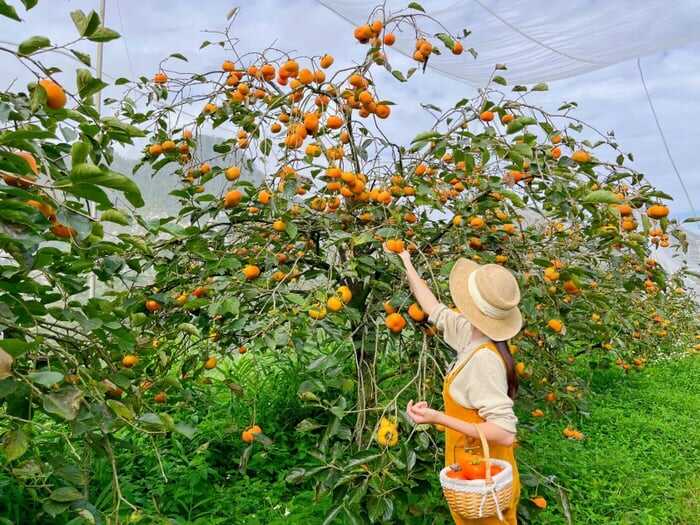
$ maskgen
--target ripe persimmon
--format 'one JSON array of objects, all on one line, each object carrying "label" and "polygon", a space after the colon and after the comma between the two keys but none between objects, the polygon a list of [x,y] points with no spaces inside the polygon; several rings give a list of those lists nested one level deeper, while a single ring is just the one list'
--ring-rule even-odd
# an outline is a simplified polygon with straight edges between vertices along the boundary
[{"label": "ripe persimmon", "polygon": [[652,218],[656,219],[660,219],[668,216],[669,212],[669,207],[659,204],[654,204],[647,209],[647,215]]},{"label": "ripe persimmon", "polygon": [[385,119],[389,117],[391,112],[391,109],[389,105],[383,104],[378,104],[375,109],[375,114],[381,119]]},{"label": "ripe persimmon", "polygon": [[145,302],[145,307],[148,312],[153,313],[161,309],[161,307],[162,307],[160,303],[154,300],[150,299]]},{"label": "ripe persimmon", "polygon": [[590,162],[591,158],[591,154],[584,150],[578,150],[573,153],[571,158],[576,162],[581,163],[585,163]]},{"label": "ripe persimmon", "polygon": [[344,303],[339,297],[333,296],[327,300],[326,305],[328,309],[332,312],[337,312],[343,309]]},{"label": "ripe persimmon", "polygon": [[227,168],[225,172],[225,176],[227,180],[231,181],[235,181],[236,180],[240,177],[241,171],[240,167],[236,166],[232,166],[228,168]]},{"label": "ripe persimmon", "polygon": [[417,303],[412,303],[408,309],[408,313],[411,318],[416,322],[423,322],[427,317],[427,315]]},{"label": "ripe persimmon", "polygon": [[247,428],[242,432],[241,439],[246,443],[251,443],[255,440],[255,435],[263,433],[261,427],[257,425],[254,425]]},{"label": "ripe persimmon", "polygon": [[247,280],[254,280],[260,275],[261,271],[259,267],[255,265],[247,265],[241,270]]},{"label": "ripe persimmon", "polygon": [[259,192],[258,197],[258,201],[262,204],[268,204],[270,201],[271,197],[270,193],[265,190],[263,190]]},{"label": "ripe persimmon", "polygon": [[55,235],[60,238],[67,239],[71,238],[75,236],[77,232],[71,227],[61,223],[56,223],[51,226],[51,232]]},{"label": "ripe persimmon", "polygon": [[385,320],[385,324],[391,332],[396,333],[400,333],[406,325],[406,321],[402,315],[398,313],[391,313],[387,315]]},{"label": "ripe persimmon", "polygon": [[555,332],[559,333],[561,332],[563,328],[563,324],[560,320],[556,319],[550,319],[547,324],[548,327]]},{"label": "ripe persimmon", "polygon": [[54,81],[50,79],[43,79],[39,81],[39,85],[45,90],[47,97],[47,106],[53,110],[61,109],[66,105],[67,99],[64,89]]},{"label": "ripe persimmon", "polygon": [[481,121],[487,122],[491,122],[494,118],[495,114],[491,111],[484,111],[482,112],[481,112],[479,117]]},{"label": "ripe persimmon", "polygon": [[343,124],[343,119],[340,117],[336,115],[333,115],[329,116],[326,122],[327,127],[331,129],[339,129]]},{"label": "ripe persimmon", "polygon": [[361,43],[367,43],[373,35],[372,29],[369,25],[365,24],[355,28],[354,33],[354,37]]},{"label": "ripe persimmon", "polygon": [[337,292],[343,302],[343,303],[348,304],[352,299],[352,293],[349,287],[344,285],[338,288]]},{"label": "ripe persimmon", "polygon": [[126,368],[130,368],[134,366],[138,363],[139,359],[138,356],[131,354],[127,354],[129,355],[125,355],[122,359],[122,365]]},{"label": "ripe persimmon", "polygon": [[399,239],[390,239],[386,241],[386,246],[388,250],[394,253],[402,253],[405,249],[404,241]]},{"label": "ripe persimmon", "polygon": [[27,164],[34,175],[37,176],[39,172],[36,160],[30,152],[22,150],[18,150],[13,153],[17,156],[21,157]]}]

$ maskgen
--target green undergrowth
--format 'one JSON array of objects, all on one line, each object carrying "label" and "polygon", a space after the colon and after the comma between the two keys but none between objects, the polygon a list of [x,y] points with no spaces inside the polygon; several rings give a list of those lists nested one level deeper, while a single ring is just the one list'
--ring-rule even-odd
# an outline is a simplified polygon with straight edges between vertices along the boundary
[{"label": "green undergrowth", "polygon": [[[700,359],[696,356],[655,364],[624,378],[620,369],[595,370],[590,377],[592,390],[586,411],[569,420],[566,416],[537,418],[528,415],[532,407],[523,400],[518,404],[522,430],[518,456],[523,483],[521,524],[546,525],[572,524],[697,525],[700,521],[700,426],[696,421],[700,410],[700,389],[696,386],[700,371]],[[120,485],[124,498],[140,509],[136,514],[122,504],[124,523],[196,525],[240,524],[251,525],[300,524],[319,525],[332,507],[328,498],[319,498],[306,486],[289,485],[284,478],[292,468],[309,460],[314,448],[284,423],[298,409],[295,382],[285,383],[281,376],[275,383],[274,395],[265,396],[267,400],[256,407],[259,418],[269,422],[265,430],[275,437],[273,445],[242,458],[239,421],[250,420],[249,408],[225,391],[196,402],[198,409],[182,416],[197,418],[198,433],[192,441],[173,435],[157,442],[141,435],[126,434],[115,445],[120,473]],[[50,519],[31,503],[30,488],[19,486],[0,472],[0,524],[64,524],[68,521]],[[112,504],[111,469],[103,457],[86,458],[90,462],[90,493],[97,508],[107,508]],[[415,508],[442,508],[437,480],[428,493],[416,496]],[[416,513],[415,524],[448,523],[447,514],[438,512]],[[584,441],[565,440],[561,431],[569,424],[585,433]],[[537,494],[547,498],[547,509],[539,510],[528,500]],[[73,520],[71,525],[87,522]]]}]

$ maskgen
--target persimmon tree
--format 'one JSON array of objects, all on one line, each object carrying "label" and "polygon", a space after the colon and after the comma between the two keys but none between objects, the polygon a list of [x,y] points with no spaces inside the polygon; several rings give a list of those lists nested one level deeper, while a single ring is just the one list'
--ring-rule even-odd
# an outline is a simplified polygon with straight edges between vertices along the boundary
[{"label": "persimmon tree", "polygon": [[[431,105],[436,121],[407,144],[396,144],[382,127],[399,108],[374,83],[378,75],[394,75],[396,91],[427,68],[434,53],[463,53],[468,33],[427,35],[420,30],[425,14],[416,5],[387,19],[379,8],[353,33],[365,53],[360,65],[338,66],[330,55],[294,56],[274,48],[239,56],[230,25],[217,43],[229,57],[217,71],[180,73],[185,57],[173,54],[151,78],[117,81],[125,93],[105,117],[97,114],[90,98],[107,85],[84,69],[76,71],[78,92],[65,97],[59,73],[42,62],[44,52],[67,49],[36,36],[10,52],[37,76],[24,93],[4,92],[1,97],[0,169],[6,183],[0,187],[0,246],[6,255],[1,276],[0,398],[6,419],[3,449],[7,467],[20,478],[28,472],[43,479],[44,511],[55,515],[69,509],[92,512],[88,491],[60,475],[65,464],[80,468],[78,449],[91,448],[107,455],[113,468],[114,512],[134,506],[122,497],[112,443],[117,432],[194,435],[195,427],[174,418],[169,406],[191,403],[186,386],[222,382],[240,394],[230,377],[230,363],[249,359],[263,375],[270,356],[302,366],[308,375],[298,390],[301,407],[295,430],[316,444],[315,461],[288,472],[289,483],[314,483],[337,502],[330,514],[353,520],[386,521],[417,512],[412,493],[429,485],[440,457],[440,433],[431,428],[411,427],[400,410],[408,398],[425,398],[438,406],[442,374],[452,356],[409,295],[396,259],[382,249],[409,250],[425,278],[448,305],[447,276],[457,256],[506,266],[517,274],[523,293],[524,332],[511,342],[527,405],[538,415],[566,416],[585,404],[586,368],[617,365],[630,372],[673,348],[689,348],[695,319],[681,275],[667,275],[651,257],[651,246],[686,250],[684,234],[668,216],[667,196],[650,185],[610,134],[602,133],[575,118],[573,101],[550,112],[537,106],[535,97],[548,86],[508,86],[506,66],[496,66],[491,81],[472,98],[460,100],[445,112]],[[176,215],[145,219],[138,211],[144,202],[132,178],[110,170],[116,146],[137,140],[143,152],[139,167],[150,166],[155,178],[178,179]],[[257,417],[255,392],[245,391],[239,401],[249,406],[249,420],[241,422],[241,469],[256,451],[276,441]],[[31,441],[52,421],[72,453],[51,465]],[[396,33],[415,35],[415,67],[403,72],[389,67]],[[73,13],[80,40],[101,41],[119,37],[93,14]],[[201,135],[219,129],[213,155],[198,147]],[[93,299],[85,295],[91,272],[105,290]],[[245,176],[256,168],[265,174],[259,185]],[[214,181],[227,180],[225,191],[213,193]],[[107,221],[129,229],[103,231]],[[234,126],[235,136],[219,132]]]}]

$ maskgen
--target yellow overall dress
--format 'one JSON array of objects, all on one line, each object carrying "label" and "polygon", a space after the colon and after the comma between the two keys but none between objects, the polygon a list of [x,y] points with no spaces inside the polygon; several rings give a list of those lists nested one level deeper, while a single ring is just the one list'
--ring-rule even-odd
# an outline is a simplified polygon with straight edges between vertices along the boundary
[{"label": "yellow overall dress", "polygon": [[[493,517],[478,519],[465,519],[453,514],[456,525],[517,525],[517,508],[520,491],[520,481],[513,446],[505,446],[489,443],[491,457],[507,461],[513,466],[513,502],[509,508],[504,514],[504,521],[500,521],[497,517]],[[476,409],[466,408],[458,404],[450,395],[449,390],[452,382],[459,372],[478,351],[492,351],[501,357],[494,343],[488,342],[474,350],[469,357],[448,373],[443,385],[443,394],[445,413],[448,415],[470,423],[483,423],[484,421],[479,415]],[[483,455],[479,439],[470,437],[450,429],[446,427],[445,434],[445,465],[449,466],[457,462],[468,452],[479,455]]]}]

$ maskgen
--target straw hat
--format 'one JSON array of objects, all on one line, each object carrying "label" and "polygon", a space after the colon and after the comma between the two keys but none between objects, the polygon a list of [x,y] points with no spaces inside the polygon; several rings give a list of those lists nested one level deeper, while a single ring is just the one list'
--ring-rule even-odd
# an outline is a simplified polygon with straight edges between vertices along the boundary
[{"label": "straw hat", "polygon": [[449,284],[451,296],[455,304],[462,314],[475,326],[487,336],[493,340],[500,341],[512,338],[519,332],[522,326],[522,316],[517,306],[520,300],[520,291],[517,281],[511,272],[502,266],[495,264],[480,265],[468,259],[461,258],[454,264],[449,277]]}]

